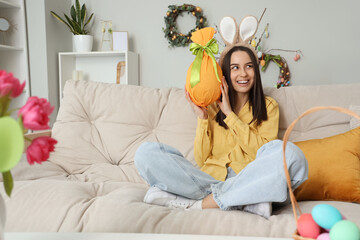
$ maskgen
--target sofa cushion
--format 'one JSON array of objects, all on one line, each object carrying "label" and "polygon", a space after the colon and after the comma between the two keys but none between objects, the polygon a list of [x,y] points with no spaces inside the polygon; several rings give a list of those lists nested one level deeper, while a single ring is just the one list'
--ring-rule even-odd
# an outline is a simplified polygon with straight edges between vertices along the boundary
[{"label": "sofa cushion", "polygon": [[333,200],[355,202],[360,202],[360,127],[345,133],[322,139],[316,139],[294,143],[301,148],[307,158],[309,165],[309,175],[308,180],[295,190],[295,195],[298,200]]},{"label": "sofa cushion", "polygon": [[[356,128],[360,126],[360,120],[354,117],[353,116],[350,120],[350,129],[352,129]],[[360,116],[360,105],[356,106],[358,105],[350,105],[349,108],[350,111],[352,111]]]},{"label": "sofa cushion", "polygon": [[[279,89],[273,88],[265,88],[264,93],[272,97],[278,102],[280,110],[279,135],[279,138],[282,138],[288,126],[298,117],[304,112],[309,109],[316,106],[336,106],[344,108],[349,108],[350,105],[360,105],[360,99],[359,95],[360,89],[360,84],[335,84],[331,85],[297,86],[284,87]],[[324,110],[306,116],[297,123],[292,132],[289,139],[291,141],[302,141],[312,139],[317,139],[327,137],[346,132],[350,129],[349,124],[351,117],[345,114],[339,114],[338,112],[329,110]]]},{"label": "sofa cushion", "polygon": [[95,181],[114,180],[136,182],[143,182],[136,170],[133,159],[138,146],[145,141],[154,141],[163,142],[178,149],[195,165],[193,154],[193,144],[196,125],[196,117],[184,96],[184,90],[172,88],[159,89],[136,86],[99,83],[84,81],[68,81],[64,90],[64,95],[53,131],[53,135],[58,141],[55,152],[50,160],[63,168],[69,173],[86,176],[86,181]]},{"label": "sofa cushion", "polygon": [[[275,211],[268,220],[256,215],[240,211],[225,211],[214,209],[187,211],[146,204],[142,201],[148,187],[144,184],[125,182],[88,182],[55,180],[37,181],[17,181],[11,199],[6,199],[7,216],[6,232],[107,232],[140,233],[191,234],[242,236],[283,237],[290,238],[296,227],[292,210],[290,205]],[[358,204],[341,202],[325,202],[339,209],[342,214],[359,225]],[[302,211],[310,213],[313,206],[324,202],[306,202],[299,202]]]}]

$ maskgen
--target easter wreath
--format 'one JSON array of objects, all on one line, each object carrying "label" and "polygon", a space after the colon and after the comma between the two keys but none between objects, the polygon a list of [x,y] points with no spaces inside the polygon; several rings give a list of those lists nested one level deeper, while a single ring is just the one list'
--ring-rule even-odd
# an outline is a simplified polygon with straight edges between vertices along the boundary
[{"label": "easter wreath", "polygon": [[262,53],[260,60],[260,65],[262,66],[261,71],[265,71],[268,66],[269,62],[272,61],[279,67],[280,72],[277,83],[276,83],[275,87],[279,89],[281,87],[288,86],[290,83],[290,72],[286,59],[279,55],[274,55],[266,53]]},{"label": "easter wreath", "polygon": [[[200,7],[188,4],[184,4],[179,6],[173,5],[169,5],[168,10],[165,17],[164,17],[166,28],[162,28],[165,34],[165,38],[167,38],[169,43],[170,47],[178,47],[182,46],[183,47],[188,45],[191,41],[191,33],[207,26],[207,21],[203,14],[202,10]],[[181,34],[177,28],[176,23],[176,18],[184,12],[191,14],[196,17],[196,24],[195,28],[191,29],[186,35],[182,33]]]}]

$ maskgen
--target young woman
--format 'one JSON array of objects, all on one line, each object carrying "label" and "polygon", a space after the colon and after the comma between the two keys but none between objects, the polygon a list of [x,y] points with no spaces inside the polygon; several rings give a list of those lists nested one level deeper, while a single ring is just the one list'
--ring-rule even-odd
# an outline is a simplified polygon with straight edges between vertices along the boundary
[{"label": "young woman", "polygon": [[[288,190],[283,166],[282,147],[282,141],[276,140],[278,132],[279,112],[278,104],[274,99],[264,96],[257,60],[252,50],[243,46],[237,46],[227,52],[222,63],[222,70],[224,74],[221,89],[222,95],[220,100],[206,108],[199,107],[193,103],[186,92],[186,96],[198,118],[198,122],[194,144],[194,156],[200,170],[192,165],[178,150],[161,143],[151,142],[143,143],[136,152],[135,159],[135,164],[140,174],[151,186],[144,198],[143,202],[175,208],[194,209],[219,208],[223,210],[237,209],[257,214],[267,218],[271,216],[272,208],[272,203],[288,203]],[[289,142],[286,149],[287,163],[292,183],[293,190],[307,179],[308,167],[304,154],[297,146]]]}]

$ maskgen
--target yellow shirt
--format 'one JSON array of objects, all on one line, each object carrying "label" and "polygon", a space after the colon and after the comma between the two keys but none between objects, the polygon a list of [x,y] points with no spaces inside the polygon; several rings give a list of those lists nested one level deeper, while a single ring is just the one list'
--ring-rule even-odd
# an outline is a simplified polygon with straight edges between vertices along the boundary
[{"label": "yellow shirt", "polygon": [[233,111],[224,120],[229,129],[225,129],[216,122],[216,115],[219,109],[216,103],[208,106],[208,119],[198,119],[198,122],[194,144],[194,157],[201,170],[212,176],[217,180],[224,181],[227,175],[227,166],[231,167],[235,173],[239,173],[245,166],[255,159],[257,151],[261,146],[270,141],[277,139],[279,123],[279,109],[278,104],[273,98],[266,96],[265,100],[267,110],[268,120],[262,122],[260,126],[255,127],[254,123],[248,124],[253,118],[251,106],[248,101],[237,116]]}]

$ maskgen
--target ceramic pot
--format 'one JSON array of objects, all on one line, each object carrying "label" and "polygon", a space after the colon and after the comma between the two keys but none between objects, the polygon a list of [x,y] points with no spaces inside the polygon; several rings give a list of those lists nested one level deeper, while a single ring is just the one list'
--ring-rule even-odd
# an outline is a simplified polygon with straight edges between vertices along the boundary
[{"label": "ceramic pot", "polygon": [[73,35],[73,51],[76,52],[90,52],[92,51],[93,41],[93,36],[89,35]]},{"label": "ceramic pot", "polygon": [[4,232],[6,217],[6,206],[3,198],[1,194],[0,195],[0,240],[4,240]]}]

